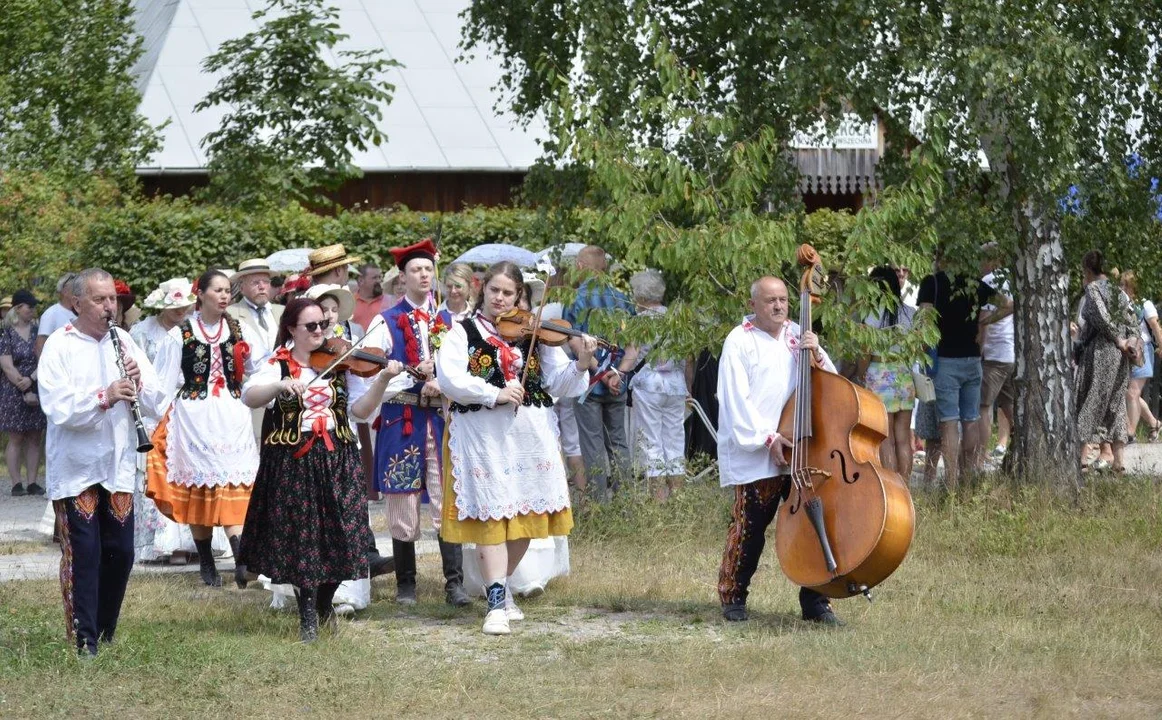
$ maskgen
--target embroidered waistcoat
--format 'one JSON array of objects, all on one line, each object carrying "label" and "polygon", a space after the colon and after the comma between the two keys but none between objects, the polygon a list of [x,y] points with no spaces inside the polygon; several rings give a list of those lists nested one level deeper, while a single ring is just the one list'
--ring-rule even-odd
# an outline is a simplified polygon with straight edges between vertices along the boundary
[{"label": "embroidered waistcoat", "polygon": [[[468,372],[494,386],[503,389],[506,383],[500,364],[497,348],[486,340],[479,330],[475,321],[470,317],[460,322],[466,330],[468,342]],[[541,383],[541,365],[538,353],[529,353],[531,341],[527,340],[517,346],[529,364],[529,370],[524,384],[525,394],[522,404],[526,406],[551,407],[553,403],[551,396],[546,392]],[[456,412],[464,413],[481,410],[484,406],[480,404],[463,405],[453,401],[450,408]]]},{"label": "embroidered waistcoat", "polygon": [[[286,395],[280,394],[276,399],[274,405],[266,410],[266,421],[263,426],[271,429],[264,439],[264,444],[297,446],[302,440],[301,426],[305,409],[302,397],[294,394]],[[330,431],[335,437],[344,442],[356,442],[348,420],[348,396],[345,373],[340,372],[335,374],[329,382],[332,398],[330,409],[334,416],[335,427]],[[284,379],[291,376],[289,365],[286,360],[280,360],[281,376]]]},{"label": "embroidered waistcoat", "polygon": [[[210,391],[209,383],[213,349],[211,345],[200,341],[194,333],[191,319],[187,319],[180,325],[183,349],[181,365],[183,376],[183,385],[178,396],[184,399],[206,399]],[[223,315],[222,321],[227,323],[228,334],[226,339],[220,346],[222,372],[228,392],[235,398],[241,398],[241,383],[237,380],[234,351],[236,344],[242,341],[241,327],[236,319],[228,315]]]},{"label": "embroidered waistcoat", "polygon": [[[375,473],[377,488],[384,493],[412,493],[424,490],[427,455],[426,443],[429,430],[436,444],[437,463],[441,460],[439,449],[444,431],[444,421],[439,412],[439,407],[423,407],[385,402],[381,407],[375,449]],[[386,356],[412,366],[423,360],[419,346],[421,338],[413,313],[413,307],[405,298],[382,314],[391,337],[391,352]],[[424,385],[417,382],[406,391],[418,396]],[[409,344],[415,349],[416,355],[412,356],[408,351]],[[432,320],[433,325],[437,317],[433,313]]]}]

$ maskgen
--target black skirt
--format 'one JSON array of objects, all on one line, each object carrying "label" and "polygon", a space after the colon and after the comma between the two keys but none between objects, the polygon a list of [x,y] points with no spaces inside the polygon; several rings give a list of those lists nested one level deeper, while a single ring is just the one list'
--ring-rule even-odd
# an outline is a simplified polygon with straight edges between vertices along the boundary
[{"label": "black skirt", "polygon": [[261,450],[259,467],[249,504],[237,562],[246,565],[249,571],[270,577],[274,581],[308,588],[367,576],[366,554],[374,541],[368,522],[363,469],[358,444],[333,438],[334,450],[329,450],[320,437],[302,458],[293,457],[309,440],[309,433],[300,446],[264,445]]}]

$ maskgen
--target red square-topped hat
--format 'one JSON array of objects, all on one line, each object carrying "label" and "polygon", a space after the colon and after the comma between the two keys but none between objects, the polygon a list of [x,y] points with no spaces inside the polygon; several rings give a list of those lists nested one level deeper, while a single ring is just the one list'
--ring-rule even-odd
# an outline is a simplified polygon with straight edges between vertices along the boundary
[{"label": "red square-topped hat", "polygon": [[437,255],[438,251],[431,238],[425,238],[424,240],[412,245],[400,248],[392,248],[390,252],[395,260],[397,266],[401,272],[405,269],[408,262],[416,258],[426,259],[434,263]]}]

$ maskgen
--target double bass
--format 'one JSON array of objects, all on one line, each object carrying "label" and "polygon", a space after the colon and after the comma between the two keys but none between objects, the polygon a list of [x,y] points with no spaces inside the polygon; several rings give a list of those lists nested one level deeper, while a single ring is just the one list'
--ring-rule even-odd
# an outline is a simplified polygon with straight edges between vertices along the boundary
[{"label": "double bass", "polygon": [[[905,478],[880,463],[879,448],[888,435],[888,419],[884,403],[872,392],[812,364],[812,352],[800,347],[796,387],[780,418],[779,433],[793,442],[786,460],[791,469],[789,497],[779,508],[776,526],[776,550],[782,570],[791,581],[834,599],[862,594],[871,601],[871,589],[890,576],[905,558],[913,537],[915,512]],[[821,261],[813,247],[804,243],[798,250],[799,265],[805,268],[800,284],[800,329],[812,328],[812,304],[820,301],[825,279]]]}]

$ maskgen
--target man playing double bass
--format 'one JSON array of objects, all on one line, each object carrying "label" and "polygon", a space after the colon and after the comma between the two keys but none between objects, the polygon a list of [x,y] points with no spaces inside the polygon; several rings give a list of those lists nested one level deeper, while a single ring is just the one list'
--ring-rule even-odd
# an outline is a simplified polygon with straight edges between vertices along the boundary
[{"label": "man playing double bass", "polygon": [[[792,443],[776,431],[783,409],[796,387],[800,346],[811,350],[819,367],[834,372],[834,364],[820,347],[816,335],[788,320],[789,294],[782,280],[770,276],[761,278],[752,285],[749,305],[753,313],[729,333],[721,355],[717,393],[719,401],[718,457],[721,485],[736,490],[726,547],[720,569],[718,589],[724,616],[728,621],[747,621],[746,603],[749,585],[765,545],[765,532],[775,517],[780,501],[787,498],[790,488],[790,468],[784,464],[784,452]],[[799,597],[803,619],[830,625],[843,625],[832,610],[827,596],[803,587]]]}]

